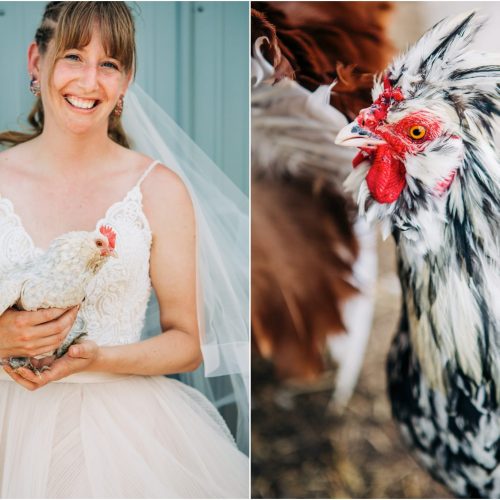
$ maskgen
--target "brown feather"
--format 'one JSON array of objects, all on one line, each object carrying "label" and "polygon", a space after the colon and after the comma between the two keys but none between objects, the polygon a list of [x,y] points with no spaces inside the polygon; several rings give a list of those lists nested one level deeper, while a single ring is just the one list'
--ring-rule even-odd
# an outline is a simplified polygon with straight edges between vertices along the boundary
[{"label": "brown feather", "polygon": [[267,179],[254,180],[252,190],[252,331],[254,344],[264,357],[273,359],[278,373],[282,377],[310,378],[319,374],[323,367],[323,353],[326,334],[344,331],[341,315],[340,306],[343,301],[354,294],[356,290],[348,281],[353,263],[357,255],[357,244],[348,221],[346,200],[330,187],[315,188],[310,179],[290,179],[286,181]]},{"label": "brown feather", "polygon": [[[388,22],[394,6],[389,2],[378,1],[376,2],[252,2],[253,9],[252,22],[252,41],[263,35],[273,40],[273,45],[279,48],[278,61],[267,58],[276,67],[280,67],[279,74],[291,77],[295,75],[296,80],[307,89],[313,91],[320,85],[338,81],[330,103],[353,120],[359,110],[372,104],[371,91],[374,75],[386,67],[394,53],[394,48],[386,33]],[[288,65],[292,68],[285,72],[280,68]],[[274,37],[269,35],[271,26],[274,31]]]}]

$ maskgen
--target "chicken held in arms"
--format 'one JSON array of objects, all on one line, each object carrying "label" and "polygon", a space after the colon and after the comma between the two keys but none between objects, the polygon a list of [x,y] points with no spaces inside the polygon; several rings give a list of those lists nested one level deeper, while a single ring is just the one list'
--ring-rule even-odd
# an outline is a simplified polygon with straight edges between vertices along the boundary
[{"label": "chicken held in arms", "polygon": [[380,219],[386,232],[392,232],[397,246],[398,270],[403,292],[402,319],[388,357],[389,393],[394,417],[398,422],[403,435],[422,464],[457,495],[467,497],[500,497],[500,308],[499,239],[500,163],[494,143],[495,121],[500,114],[500,55],[471,51],[469,45],[482,24],[474,12],[439,22],[411,48],[391,64],[373,90],[374,103],[339,133],[336,143],[360,148],[345,187],[355,192],[360,210],[371,220]]},{"label": "chicken held in arms", "polygon": [[[54,240],[47,251],[25,265],[0,276],[0,315],[12,306],[19,310],[30,311],[48,308],[67,308],[79,305],[84,301],[87,286],[93,277],[97,274],[109,257],[116,257],[115,246],[116,234],[110,226],[101,226],[99,230],[91,232],[77,231],[67,233]],[[79,317],[63,342],[55,352],[44,353],[35,358],[42,359],[54,356],[58,358],[64,355],[72,344],[85,335],[85,326]],[[21,357],[12,357],[2,363],[8,363],[12,368],[28,367],[36,372],[38,371],[32,359]]]}]

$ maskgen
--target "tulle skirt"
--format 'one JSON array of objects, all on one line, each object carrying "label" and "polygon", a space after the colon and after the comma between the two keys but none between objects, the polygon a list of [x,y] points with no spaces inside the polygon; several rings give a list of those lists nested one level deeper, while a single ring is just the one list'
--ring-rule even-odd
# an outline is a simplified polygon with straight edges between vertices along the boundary
[{"label": "tulle skirt", "polygon": [[248,458],[238,450],[224,422],[217,411],[201,393],[177,381],[163,377],[117,376],[101,374],[78,374],[31,392],[14,382],[0,369],[0,497],[8,498],[249,498],[249,479]]}]

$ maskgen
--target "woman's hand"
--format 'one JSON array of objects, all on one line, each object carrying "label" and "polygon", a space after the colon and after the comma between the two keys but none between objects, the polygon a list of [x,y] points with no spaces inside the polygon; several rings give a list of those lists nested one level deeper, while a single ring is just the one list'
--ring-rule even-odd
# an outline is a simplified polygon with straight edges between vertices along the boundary
[{"label": "woman's hand", "polygon": [[57,349],[66,337],[74,323],[78,312],[79,306],[68,309],[52,308],[35,311],[19,311],[12,309],[7,309],[0,317],[0,358],[17,357],[33,357]]},{"label": "woman's hand", "polygon": [[34,373],[28,368],[20,368],[15,370],[6,364],[3,368],[13,380],[27,389],[31,391],[38,389],[51,382],[56,381],[78,372],[84,371],[94,362],[97,357],[99,348],[95,342],[89,340],[85,340],[78,344],[72,345],[69,349],[67,354],[56,360],[51,364],[49,369],[44,371],[38,375]]}]

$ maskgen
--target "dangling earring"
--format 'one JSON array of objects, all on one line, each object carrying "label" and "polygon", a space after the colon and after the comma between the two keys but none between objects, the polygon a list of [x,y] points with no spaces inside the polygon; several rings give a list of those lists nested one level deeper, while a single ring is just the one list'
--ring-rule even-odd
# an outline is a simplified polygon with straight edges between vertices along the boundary
[{"label": "dangling earring", "polygon": [[122,94],[119,99],[113,111],[113,114],[118,117],[121,116],[123,109],[124,100],[124,96]]},{"label": "dangling earring", "polygon": [[30,82],[30,89],[31,93],[37,97],[39,97],[41,93],[41,90],[39,81],[35,79],[34,75],[32,74],[30,74],[31,79]]}]

